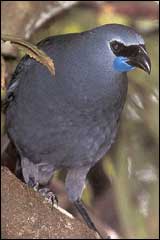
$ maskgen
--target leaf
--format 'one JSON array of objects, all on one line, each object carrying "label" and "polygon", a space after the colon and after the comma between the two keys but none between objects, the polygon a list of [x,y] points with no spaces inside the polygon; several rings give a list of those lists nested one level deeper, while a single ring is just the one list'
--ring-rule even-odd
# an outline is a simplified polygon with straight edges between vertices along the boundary
[{"label": "leaf", "polygon": [[6,34],[2,34],[2,39],[3,41],[11,43],[15,45],[19,48],[20,48],[27,54],[32,58],[39,62],[48,68],[48,69],[53,76],[55,75],[55,69],[54,64],[52,59],[36,46],[20,38],[16,37]]}]

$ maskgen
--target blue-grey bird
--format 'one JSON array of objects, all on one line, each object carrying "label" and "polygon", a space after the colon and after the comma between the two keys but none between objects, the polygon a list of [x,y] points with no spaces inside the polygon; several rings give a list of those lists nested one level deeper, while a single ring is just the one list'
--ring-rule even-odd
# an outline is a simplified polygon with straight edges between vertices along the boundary
[{"label": "blue-grey bird", "polygon": [[50,73],[46,67],[27,56],[24,57],[18,65],[11,81],[8,87],[8,105],[6,114],[7,120],[8,135],[18,150],[21,160],[21,165],[24,179],[26,183],[33,186],[38,183],[42,186],[47,186],[53,175],[55,170],[62,169],[67,169],[67,174],[65,182],[66,190],[70,199],[75,205],[88,225],[92,228],[97,231],[95,226],[84,208],[81,200],[81,196],[84,186],[87,174],[92,167],[106,154],[115,140],[117,132],[119,119],[126,99],[128,82],[126,73],[136,67],[140,68],[150,74],[151,64],[145,47],[143,38],[134,30],[129,27],[117,24],[108,24],[85,32],[48,37],[39,43],[38,47],[48,54],[54,62],[56,71],[54,78]]}]

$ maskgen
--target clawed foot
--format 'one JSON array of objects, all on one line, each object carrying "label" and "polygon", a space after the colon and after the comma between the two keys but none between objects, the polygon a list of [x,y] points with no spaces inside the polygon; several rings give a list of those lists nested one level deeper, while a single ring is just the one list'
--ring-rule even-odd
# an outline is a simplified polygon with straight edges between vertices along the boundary
[{"label": "clawed foot", "polygon": [[58,206],[58,199],[56,195],[51,191],[50,190],[49,188],[45,187],[41,188],[38,189],[38,190],[42,195],[43,196],[44,196],[46,200],[50,203],[51,203],[52,207],[53,210],[53,206],[56,202],[57,208]]},{"label": "clawed foot", "polygon": [[50,203],[51,203],[52,207],[53,210],[53,206],[56,202],[57,208],[58,206],[58,199],[56,195],[51,191],[50,190],[48,187],[40,186],[39,182],[38,184],[37,182],[33,187],[34,190],[40,192],[41,195],[44,196],[46,200]]}]

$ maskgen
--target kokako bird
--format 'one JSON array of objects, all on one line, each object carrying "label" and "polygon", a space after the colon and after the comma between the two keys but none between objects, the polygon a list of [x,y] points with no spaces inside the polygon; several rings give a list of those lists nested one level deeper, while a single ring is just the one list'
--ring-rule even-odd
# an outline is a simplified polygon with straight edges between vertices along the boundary
[{"label": "kokako bird", "polygon": [[105,155],[112,145],[115,140],[118,128],[120,116],[126,100],[128,83],[127,76],[127,72],[137,67],[142,69],[148,73],[151,71],[151,64],[145,46],[143,38],[133,29],[129,27],[117,24],[107,24],[85,32],[48,37],[40,42],[37,46],[41,49],[53,59],[55,66],[55,76],[53,77],[45,66],[26,55],[19,63],[8,87],[7,96],[9,100],[12,95],[12,101],[9,101],[6,112],[8,134],[18,151],[21,159],[21,163],[22,171],[25,182],[29,185],[34,186],[38,183],[42,187],[46,188],[55,171],[59,169],[67,169],[67,174],[65,182],[66,190],[70,199],[75,205],[88,225],[92,228],[97,231],[96,227],[88,215],[81,200],[81,197],[85,183],[86,177],[90,169]]}]

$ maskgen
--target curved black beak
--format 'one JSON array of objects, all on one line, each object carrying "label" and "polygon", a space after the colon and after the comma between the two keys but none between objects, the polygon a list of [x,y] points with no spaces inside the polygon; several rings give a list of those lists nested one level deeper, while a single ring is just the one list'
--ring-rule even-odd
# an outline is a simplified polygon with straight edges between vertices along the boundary
[{"label": "curved black beak", "polygon": [[127,63],[132,66],[137,67],[143,70],[149,74],[150,74],[151,70],[151,62],[147,52],[144,45],[139,45],[138,48],[138,53],[134,56],[129,57]]}]

